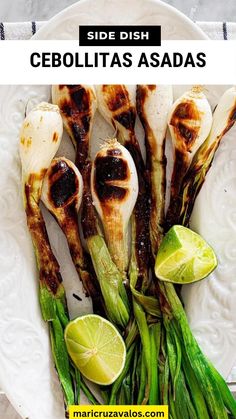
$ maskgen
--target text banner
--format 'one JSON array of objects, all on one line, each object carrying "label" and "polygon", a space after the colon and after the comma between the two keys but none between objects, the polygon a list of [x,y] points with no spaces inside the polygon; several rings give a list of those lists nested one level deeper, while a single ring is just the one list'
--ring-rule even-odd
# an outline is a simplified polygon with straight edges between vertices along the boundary
[{"label": "text banner", "polygon": [[76,84],[77,82],[85,84],[101,84],[106,83],[117,84],[121,83],[132,84],[136,83],[145,84],[236,84],[236,41],[163,41],[160,47],[107,47],[82,47],[78,45],[78,41],[46,41],[32,40],[30,41],[4,41],[0,43],[0,59],[1,65],[0,84]]}]

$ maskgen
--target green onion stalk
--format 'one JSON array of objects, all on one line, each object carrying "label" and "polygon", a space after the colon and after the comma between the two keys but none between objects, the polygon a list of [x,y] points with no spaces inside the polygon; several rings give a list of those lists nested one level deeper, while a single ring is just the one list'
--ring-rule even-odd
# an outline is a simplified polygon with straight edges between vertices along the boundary
[{"label": "green onion stalk", "polygon": [[52,159],[58,148],[61,140],[63,127],[58,107],[47,103],[41,103],[28,114],[23,123],[20,133],[20,153],[22,168],[23,200],[29,229],[34,247],[39,273],[39,297],[43,319],[48,323],[53,358],[63,391],[66,408],[66,413],[68,413],[68,405],[78,404],[78,397],[80,386],[79,372],[75,369],[68,356],[64,338],[64,330],[69,321],[65,290],[62,281],[59,265],[52,251],[46,229],[45,224],[39,205],[41,194],[43,179]]},{"label": "green onion stalk", "polygon": [[132,294],[134,316],[137,323],[141,341],[141,350],[142,356],[140,360],[141,380],[139,384],[138,403],[143,404],[151,403],[156,405],[157,399],[157,384],[156,369],[152,367],[156,363],[155,353],[152,354],[153,343],[156,337],[156,332],[159,331],[159,327],[153,326],[152,330],[149,326],[150,319],[154,313],[160,315],[158,301],[153,295],[148,295],[148,291],[150,286],[149,273],[150,249],[149,223],[150,209],[149,181],[146,176],[145,166],[134,129],[136,117],[136,110],[132,98],[132,92],[129,91],[129,87],[124,85],[101,85],[96,88],[99,110],[102,115],[117,132],[118,138],[121,144],[126,147],[133,159],[137,170],[139,191],[131,220],[132,234],[131,258],[129,268],[129,284]]},{"label": "green onion stalk", "polygon": [[[165,194],[166,184],[165,171],[166,167],[165,146],[165,139],[167,127],[167,122],[168,112],[172,102],[172,90],[171,86],[137,85],[136,100],[137,111],[144,129],[145,135],[146,157],[146,167],[150,185],[151,207],[150,219],[151,261],[154,261],[159,246],[161,241],[164,229],[165,213]],[[158,341],[157,349],[155,354],[152,358],[157,364],[153,369],[152,378],[156,381],[155,392],[151,398],[151,402],[167,402],[168,398],[169,366],[166,361],[165,332],[161,321],[158,325],[158,333],[156,337]]]},{"label": "green onion stalk", "polygon": [[[186,315],[181,302],[172,284],[157,281],[157,291],[159,296],[161,309],[162,309],[164,330],[162,334],[160,360],[160,388],[161,402],[164,404],[169,404],[170,416],[177,419],[188,418],[221,418],[236,417],[236,403],[231,394],[225,382],[209,361],[203,354],[191,332]],[[165,176],[162,165],[155,166],[155,171],[156,177],[160,179]],[[193,208],[194,202],[190,202]],[[158,226],[159,220],[156,221]]]}]

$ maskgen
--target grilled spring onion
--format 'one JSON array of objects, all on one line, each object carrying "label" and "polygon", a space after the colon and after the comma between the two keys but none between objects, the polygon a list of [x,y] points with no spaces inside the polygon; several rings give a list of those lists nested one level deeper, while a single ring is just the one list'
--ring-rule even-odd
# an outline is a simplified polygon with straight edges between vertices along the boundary
[{"label": "grilled spring onion", "polygon": [[[150,231],[151,245],[153,257],[155,257],[160,243],[160,239],[164,230],[164,221],[165,217],[164,208],[166,184],[166,179],[165,172],[166,168],[165,141],[167,126],[167,119],[173,99],[172,87],[167,85],[137,85],[137,92],[136,101],[137,107],[137,111],[145,131],[146,157],[146,167],[151,177],[150,181],[151,191],[151,203],[150,226]],[[155,166],[162,167],[162,170],[155,171]],[[157,173],[160,178],[156,177]]]},{"label": "grilled spring onion", "polygon": [[116,129],[119,141],[128,149],[134,161],[137,170],[139,187],[139,193],[134,210],[134,214],[132,218],[133,230],[132,242],[133,242],[132,262],[133,280],[133,286],[140,290],[146,290],[149,285],[149,263],[150,253],[149,230],[149,214],[150,210],[149,199],[149,188],[144,163],[139,145],[134,131],[136,116],[136,110],[135,105],[132,100],[132,94],[129,90],[129,87],[124,85],[100,85],[96,87],[98,103],[98,108],[101,114],[108,123]]},{"label": "grilled spring onion", "polygon": [[[180,220],[183,225],[188,225],[196,198],[205,180],[206,175],[211,166],[216,151],[225,133],[234,125],[236,118],[236,89],[234,87],[227,90],[220,99],[213,115],[213,122],[210,134],[206,140],[194,156],[192,163],[184,179],[180,196],[181,196],[180,206],[181,210]],[[206,396],[206,402],[212,402],[212,408],[217,400],[208,400],[210,399],[205,386],[204,376],[201,377],[202,368],[205,368],[204,373],[209,372],[213,385],[211,393],[221,395],[220,405],[222,410],[222,401],[224,406],[222,413],[222,417],[236,417],[236,403],[225,381],[208,360],[203,357],[200,350],[189,329],[186,316],[179,300],[174,291],[173,287],[168,284],[166,288],[166,294],[172,306],[175,317],[180,325],[182,336],[186,346],[185,357],[190,364],[195,366],[193,369],[197,382],[203,390],[203,395]],[[221,417],[221,411],[218,407],[214,417]],[[188,350],[190,342],[193,350]],[[196,374],[195,367],[198,373]]]},{"label": "grilled spring onion", "polygon": [[191,90],[185,93],[178,99],[174,103],[170,111],[168,122],[173,144],[174,152],[174,165],[171,182],[171,189],[170,202],[166,218],[166,229],[170,227],[172,218],[176,218],[176,213],[178,206],[179,194],[183,178],[189,167],[193,156],[205,140],[210,132],[212,121],[212,114],[210,106],[205,96],[202,91],[202,88],[198,86],[194,86]]},{"label": "grilled spring onion", "polygon": [[44,178],[41,199],[45,205],[55,218],[66,236],[72,259],[83,285],[86,295],[92,298],[94,310],[97,313],[101,312],[103,305],[102,297],[100,293],[99,286],[94,278],[88,268],[89,262],[81,243],[78,222],[78,213],[82,201],[83,189],[83,181],[80,172],[72,162],[62,156],[53,160]]},{"label": "grilled spring onion", "polygon": [[209,136],[199,149],[195,155],[188,171],[182,183],[180,194],[180,204],[178,210],[179,218],[177,222],[188,226],[194,203],[197,196],[205,180],[206,175],[211,166],[216,151],[224,135],[229,131],[236,121],[236,88],[235,86],[225,91],[226,92],[221,97],[213,115],[213,121],[211,130]]},{"label": "grilled spring onion", "polygon": [[[165,404],[169,402],[170,413],[173,418],[180,419],[184,417],[199,418],[207,418],[211,417],[218,418],[223,417],[228,418],[227,409],[235,416],[235,403],[224,381],[216,371],[212,367],[208,360],[204,357],[199,347],[190,330],[184,310],[172,284],[167,284],[159,283],[159,293],[161,306],[163,314],[164,330],[161,338],[160,369],[160,384],[161,402]],[[160,179],[163,172],[162,164],[151,169],[156,171],[152,175]]]},{"label": "grilled spring onion", "polygon": [[96,156],[92,166],[91,181],[91,188],[93,201],[96,209],[102,221],[106,239],[111,256],[113,260],[125,278],[128,266],[128,242],[127,231],[129,220],[133,210],[138,194],[138,181],[136,169],[130,153],[115,139],[106,141]]},{"label": "grilled spring onion", "polygon": [[[92,195],[95,206],[102,220],[106,237],[111,254],[115,262],[125,277],[128,263],[127,228],[128,222],[136,201],[138,190],[138,180],[135,166],[131,156],[127,149],[115,140],[109,140],[101,149],[97,154],[93,164],[91,182]],[[117,382],[113,385],[109,403],[112,404],[123,401],[129,404],[133,399],[135,391],[130,389],[135,387],[134,377],[131,381],[130,372],[130,363],[132,359],[131,355],[132,349],[130,348],[124,372]],[[142,314],[140,320],[144,316],[143,325],[146,330],[145,319],[145,314]],[[135,358],[131,369],[135,369]],[[141,313],[144,310],[140,309]]]},{"label": "grilled spring onion", "polygon": [[[150,396],[150,391],[157,395],[157,383],[155,387],[156,380],[152,378],[152,357],[155,356],[151,351],[151,336],[148,324],[145,306],[154,305],[156,312],[159,312],[158,300],[151,296],[144,295],[150,286],[149,276],[150,248],[149,223],[150,207],[150,195],[148,179],[146,177],[145,165],[142,157],[140,148],[135,133],[136,108],[132,98],[132,93],[129,86],[124,85],[99,85],[96,89],[99,110],[102,115],[117,131],[119,140],[129,151],[134,161],[138,176],[139,192],[132,218],[132,243],[131,258],[129,272],[130,286],[133,297],[133,309],[135,318],[137,322],[142,343],[144,365],[143,374],[145,382],[142,393],[139,394],[139,401],[144,404],[148,403]],[[154,403],[157,401],[151,398]]]},{"label": "grilled spring onion", "polygon": [[90,138],[93,120],[96,109],[96,98],[93,86],[83,85],[59,85],[52,88],[52,94],[53,102],[59,106],[63,119],[64,124],[75,146],[76,152],[76,165],[81,173],[83,178],[84,188],[82,206],[82,228],[93,264],[101,289],[105,304],[108,317],[116,324],[125,328],[129,320],[129,303],[124,284],[122,275],[112,259],[109,252],[104,239],[100,231],[96,211],[92,201],[90,185],[91,170],[90,149]]},{"label": "grilled spring onion", "polygon": [[48,322],[50,332],[52,352],[54,360],[64,394],[66,406],[76,403],[76,401],[70,369],[73,368],[70,364],[64,340],[64,329],[68,321],[68,314],[64,287],[63,286],[58,263],[52,251],[49,241],[44,221],[39,207],[43,178],[59,146],[62,134],[63,126],[58,107],[47,103],[41,103],[27,115],[23,123],[20,133],[20,154],[22,165],[22,180],[24,205],[26,213],[28,226],[34,246],[39,272],[39,296],[43,319]]},{"label": "grilled spring onion", "polygon": [[[167,125],[167,119],[169,110],[172,103],[172,90],[171,86],[142,85],[138,85],[137,88],[136,98],[137,110],[145,132],[146,158],[146,166],[150,178],[151,198],[150,231],[151,247],[153,258],[155,258],[163,234],[165,215],[165,205],[166,173],[165,140]],[[157,389],[159,384],[161,389],[160,393],[163,393],[165,385],[161,378],[165,376],[160,373],[161,367],[159,367],[157,360],[161,361],[160,343],[162,332],[161,323],[153,325],[151,336],[152,348],[151,350],[153,362],[151,380],[151,388],[149,400],[150,405],[160,403],[160,397]],[[154,351],[155,347],[156,353]]]}]

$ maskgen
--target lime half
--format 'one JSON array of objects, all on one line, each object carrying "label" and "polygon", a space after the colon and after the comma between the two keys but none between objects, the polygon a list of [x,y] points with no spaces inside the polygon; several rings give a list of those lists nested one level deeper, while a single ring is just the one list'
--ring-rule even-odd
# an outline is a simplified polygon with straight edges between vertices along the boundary
[{"label": "lime half", "polygon": [[97,315],[89,314],[77,318],[69,323],[65,330],[65,339],[68,352],[71,358],[77,367],[84,376],[91,381],[101,385],[109,385],[115,381],[122,371],[125,363],[126,355],[126,350],[124,342],[121,336],[115,327],[107,320]]},{"label": "lime half", "polygon": [[191,283],[202,279],[209,275],[217,266],[217,259],[213,250],[201,236],[187,228],[179,225],[174,225],[168,232],[162,241],[156,258],[155,271],[156,276],[161,280],[181,284]]}]

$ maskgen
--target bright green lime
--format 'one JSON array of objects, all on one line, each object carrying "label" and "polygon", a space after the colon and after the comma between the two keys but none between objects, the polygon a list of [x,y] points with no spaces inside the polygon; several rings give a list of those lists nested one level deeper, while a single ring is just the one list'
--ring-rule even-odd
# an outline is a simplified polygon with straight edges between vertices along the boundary
[{"label": "bright green lime", "polygon": [[125,363],[126,355],[126,350],[124,342],[121,336],[115,327],[107,320],[97,315],[89,314],[77,318],[69,323],[65,330],[65,337],[68,353],[77,367],[84,376],[91,381],[101,385],[109,385],[115,381],[122,371]]},{"label": "bright green lime", "polygon": [[167,233],[163,239],[156,258],[155,271],[156,276],[161,280],[181,284],[191,283],[202,279],[209,275],[217,266],[217,259],[213,250],[200,235],[185,227],[178,225],[174,225]]}]

